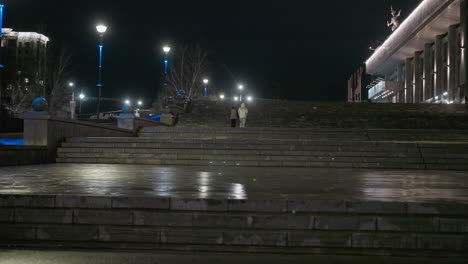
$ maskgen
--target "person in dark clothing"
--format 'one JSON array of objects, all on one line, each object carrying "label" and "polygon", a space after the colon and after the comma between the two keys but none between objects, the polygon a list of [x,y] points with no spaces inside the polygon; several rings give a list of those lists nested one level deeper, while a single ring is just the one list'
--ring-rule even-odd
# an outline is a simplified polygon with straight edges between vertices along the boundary
[{"label": "person in dark clothing", "polygon": [[238,116],[236,107],[233,106],[231,109],[230,116],[231,123],[231,127],[234,128],[237,126],[237,122]]}]

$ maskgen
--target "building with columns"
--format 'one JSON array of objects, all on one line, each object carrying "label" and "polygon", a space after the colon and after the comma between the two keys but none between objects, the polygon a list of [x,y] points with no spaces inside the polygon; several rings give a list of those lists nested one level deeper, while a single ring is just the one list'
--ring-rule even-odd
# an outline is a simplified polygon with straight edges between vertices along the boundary
[{"label": "building with columns", "polygon": [[423,0],[420,4],[388,39],[380,46],[366,62],[366,73],[371,76],[371,82],[367,87],[369,101],[379,103],[428,103],[453,104],[468,103],[467,65],[466,65],[468,52],[466,51],[468,18],[467,16],[468,0]]}]

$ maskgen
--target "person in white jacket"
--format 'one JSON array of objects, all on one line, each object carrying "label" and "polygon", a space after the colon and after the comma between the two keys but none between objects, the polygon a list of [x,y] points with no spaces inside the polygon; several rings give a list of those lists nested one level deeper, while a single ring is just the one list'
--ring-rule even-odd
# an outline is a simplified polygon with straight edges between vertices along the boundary
[{"label": "person in white jacket", "polygon": [[238,113],[240,121],[240,128],[245,128],[246,121],[248,114],[248,109],[246,108],[244,103],[242,103],[240,108],[238,109]]}]

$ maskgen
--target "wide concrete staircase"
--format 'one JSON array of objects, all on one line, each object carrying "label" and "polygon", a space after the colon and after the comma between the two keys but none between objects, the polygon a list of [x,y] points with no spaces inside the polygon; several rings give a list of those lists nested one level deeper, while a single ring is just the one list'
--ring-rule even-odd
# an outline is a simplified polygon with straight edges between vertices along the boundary
[{"label": "wide concrete staircase", "polygon": [[172,198],[150,197],[98,197],[69,195],[0,195],[0,247],[38,247],[86,249],[190,250],[240,252],[334,255],[424,257],[437,257],[442,264],[448,258],[462,259],[468,257],[468,206],[463,204],[450,203],[392,202],[305,199],[263,200],[252,199],[246,200]]},{"label": "wide concrete staircase", "polygon": [[67,138],[58,150],[57,163],[90,163],[180,165],[225,166],[293,167],[369,168],[396,169],[437,169],[464,170],[468,169],[468,131],[463,130],[353,129],[320,128],[312,129],[259,128],[235,129],[218,127],[206,128],[200,127],[196,128],[182,127],[171,128],[165,127],[142,128],[138,137],[91,138]]},{"label": "wide concrete staircase", "polygon": [[[403,104],[337,103],[317,102],[256,99],[252,102],[246,102],[249,112],[247,126],[254,127],[298,128],[383,128],[390,129],[394,128],[405,129],[468,129],[468,110],[464,105],[420,104]],[[229,126],[229,114],[232,106],[238,107],[237,103],[230,101],[214,101],[202,100],[194,102],[192,112],[180,116],[178,126],[193,127],[203,126],[207,127],[220,126]]]}]

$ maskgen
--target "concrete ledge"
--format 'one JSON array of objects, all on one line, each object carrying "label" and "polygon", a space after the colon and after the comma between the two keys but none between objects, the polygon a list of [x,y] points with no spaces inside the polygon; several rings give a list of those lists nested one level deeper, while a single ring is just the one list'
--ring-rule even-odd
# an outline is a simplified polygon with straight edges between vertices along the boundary
[{"label": "concrete ledge", "polygon": [[0,166],[15,166],[20,165],[39,164],[48,163],[52,161],[49,157],[48,147],[32,146],[8,146],[0,145]]},{"label": "concrete ledge", "polygon": [[15,208],[19,207],[36,208],[64,208],[87,209],[152,209],[195,212],[224,212],[269,213],[267,212],[294,214],[313,213],[333,213],[389,215],[440,216],[468,216],[468,204],[443,202],[435,203],[408,202],[362,201],[340,200],[269,199],[252,199],[248,200],[230,199],[208,199],[186,198],[136,197],[124,197],[72,195],[10,195],[0,194],[0,208]]}]

